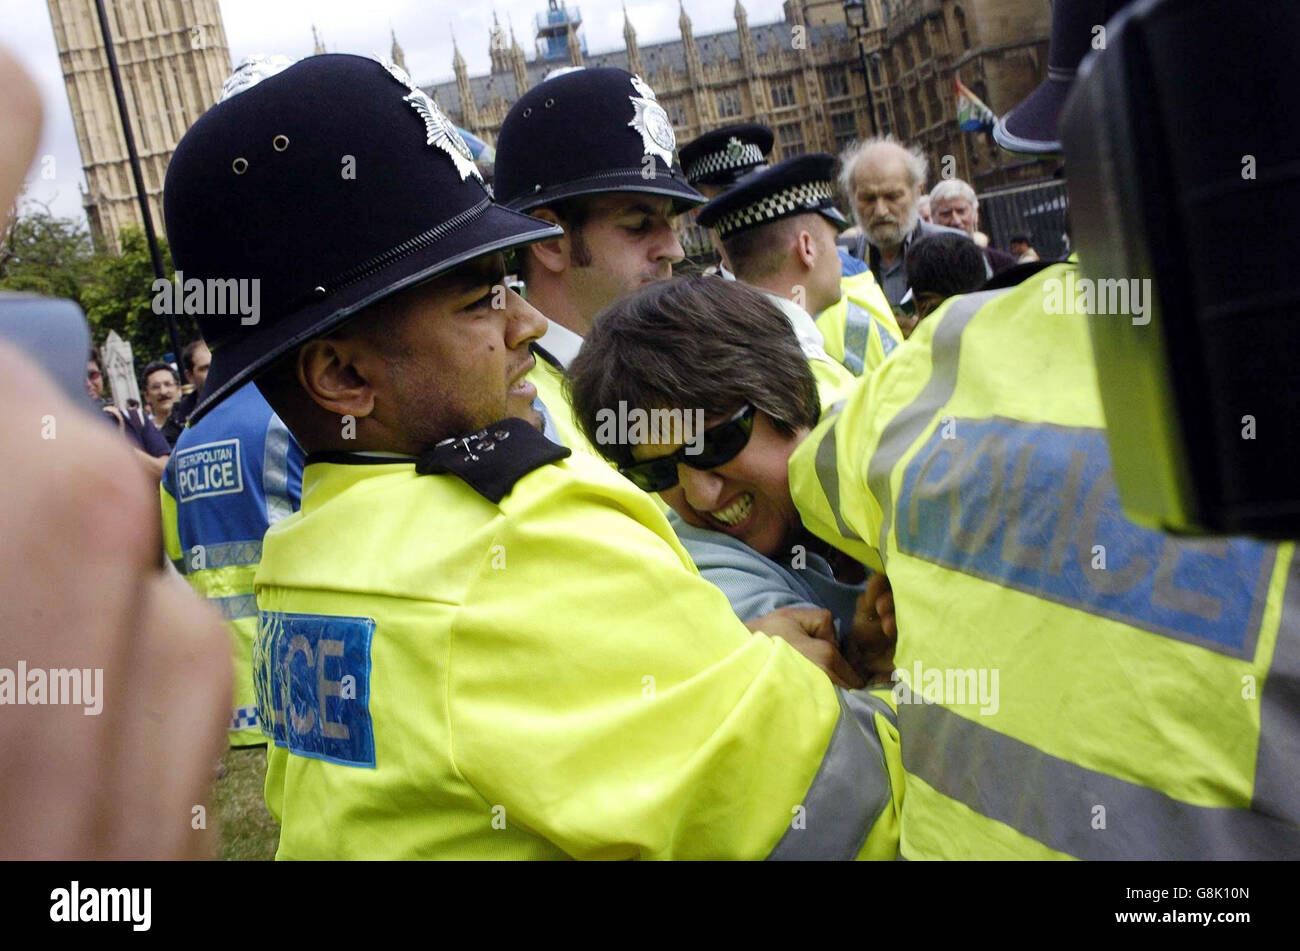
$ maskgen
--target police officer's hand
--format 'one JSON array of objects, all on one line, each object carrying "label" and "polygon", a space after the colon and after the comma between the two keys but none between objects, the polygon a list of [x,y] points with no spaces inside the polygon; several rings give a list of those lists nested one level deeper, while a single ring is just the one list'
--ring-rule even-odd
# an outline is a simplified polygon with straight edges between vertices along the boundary
[{"label": "police officer's hand", "polygon": [[823,670],[836,685],[849,689],[863,687],[864,681],[835,646],[835,634],[833,618],[829,610],[809,607],[786,607],[747,623],[748,629],[780,637]]},{"label": "police officer's hand", "polygon": [[852,630],[845,639],[845,655],[854,668],[870,683],[887,682],[894,668],[894,656],[897,637],[897,628],[892,591],[887,576],[882,573],[875,573],[869,579],[864,591],[857,600]]},{"label": "police officer's hand", "polygon": [[[214,765],[223,751],[230,693],[230,648],[221,620],[178,579],[165,576],[161,568],[158,498],[120,438],[83,408],[68,401],[45,375],[13,349],[0,344],[0,441],[7,459],[0,476],[0,666],[12,674],[24,662],[28,683],[12,683],[30,702],[0,707],[0,857],[57,859],[210,857],[207,809]],[[54,706],[54,683],[47,683],[42,704],[28,688],[34,671],[92,672],[76,678],[94,694]],[[71,700],[72,689],[64,679],[58,698]]]}]

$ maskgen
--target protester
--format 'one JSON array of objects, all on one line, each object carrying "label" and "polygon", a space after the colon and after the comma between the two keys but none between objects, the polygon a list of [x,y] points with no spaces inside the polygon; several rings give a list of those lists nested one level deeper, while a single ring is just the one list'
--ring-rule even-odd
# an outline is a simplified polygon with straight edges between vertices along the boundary
[{"label": "protester", "polygon": [[909,337],[917,324],[932,312],[949,297],[979,290],[986,281],[986,260],[974,243],[957,235],[949,234],[938,234],[923,238],[913,243],[907,252],[907,267],[915,302],[915,317],[903,330]]},{"label": "protester", "polygon": [[183,349],[182,363],[186,380],[191,389],[177,400],[161,432],[173,448],[196,404],[208,371],[211,359],[210,351],[202,340],[194,340]]},{"label": "protester", "polygon": [[109,418],[126,437],[137,451],[137,458],[155,478],[161,477],[162,469],[170,450],[168,443],[135,401],[128,400],[125,409],[120,408],[110,400],[103,396],[104,371],[102,361],[97,351],[93,347],[88,356],[86,385],[88,394],[105,416]]},{"label": "protester", "polygon": [[1038,253],[1032,246],[1028,233],[1016,233],[1010,238],[1008,247],[1010,251],[1017,259],[1017,263],[1028,263],[1040,260]]},{"label": "protester", "polygon": [[927,173],[927,160],[919,148],[903,146],[890,137],[868,139],[850,146],[841,157],[840,185],[852,202],[855,219],[863,231],[853,255],[867,262],[890,304],[897,309],[906,295],[909,287],[905,264],[906,251],[912,240],[949,229],[920,220],[919,208]]},{"label": "protester", "polygon": [[962,180],[954,178],[942,181],[935,186],[930,195],[935,221],[939,224],[964,231],[982,251],[986,266],[986,279],[1017,264],[1015,256],[990,246],[988,236],[979,230],[979,201],[972,187]]},{"label": "protester", "polygon": [[[640,489],[657,492],[673,509],[668,519],[705,579],[721,588],[741,620],[750,621],[783,606],[812,606],[831,609],[841,636],[852,629],[856,603],[863,595],[863,568],[806,533],[789,494],[787,466],[790,455],[820,418],[824,401],[808,360],[775,298],[737,282],[718,283],[702,277],[653,284],[604,311],[568,372],[575,411],[589,440]],[[600,435],[621,406],[642,412],[698,413],[707,429],[691,450],[684,432],[657,432],[641,444],[612,442]],[[859,631],[862,642],[873,646],[884,636],[881,630]],[[847,668],[840,668],[841,677],[852,682]]]},{"label": "protester", "polygon": [[141,374],[141,387],[147,408],[147,416],[151,424],[160,431],[167,421],[173,407],[180,396],[180,378],[176,371],[170,364],[160,361],[150,361]]}]

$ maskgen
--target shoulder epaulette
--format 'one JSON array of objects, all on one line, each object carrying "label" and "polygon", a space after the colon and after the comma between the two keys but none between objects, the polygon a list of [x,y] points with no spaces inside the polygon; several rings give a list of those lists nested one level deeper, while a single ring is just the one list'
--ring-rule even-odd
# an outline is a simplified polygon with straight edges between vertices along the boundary
[{"label": "shoulder epaulette", "polygon": [[549,440],[526,421],[516,418],[507,418],[470,435],[445,440],[420,455],[415,468],[420,475],[448,473],[455,474],[481,495],[498,504],[524,475],[546,464],[558,461],[570,455],[570,450]]}]

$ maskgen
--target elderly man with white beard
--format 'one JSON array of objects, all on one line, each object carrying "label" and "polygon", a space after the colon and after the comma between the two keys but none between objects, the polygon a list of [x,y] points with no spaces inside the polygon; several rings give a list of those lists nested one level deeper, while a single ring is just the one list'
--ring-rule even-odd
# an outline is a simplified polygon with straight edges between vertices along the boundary
[{"label": "elderly man with white beard", "polygon": [[852,254],[868,263],[890,304],[897,308],[907,294],[909,286],[905,268],[906,251],[913,241],[930,234],[961,231],[924,221],[919,216],[919,204],[924,195],[928,163],[923,153],[915,147],[908,148],[888,137],[868,139],[850,146],[841,157],[840,183],[851,202],[854,216],[862,233]]}]

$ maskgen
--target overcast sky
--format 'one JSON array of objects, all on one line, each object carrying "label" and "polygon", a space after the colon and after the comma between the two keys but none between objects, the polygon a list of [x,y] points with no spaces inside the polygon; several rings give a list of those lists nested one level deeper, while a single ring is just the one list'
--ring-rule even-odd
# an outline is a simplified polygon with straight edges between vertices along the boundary
[{"label": "overcast sky", "polygon": [[[504,26],[511,22],[529,60],[535,55],[533,17],[547,8],[547,0],[499,0],[495,3],[439,0],[221,0],[220,6],[233,63],[254,53],[279,53],[295,58],[312,53],[311,24],[315,24],[328,51],[366,53],[390,50],[390,24],[405,52],[407,65],[415,81],[423,85],[452,78],[452,32],[473,76],[489,69],[488,39],[494,8]],[[45,101],[45,126],[40,152],[28,177],[28,196],[47,202],[57,214],[82,218],[80,190],[85,180],[45,0],[0,0],[0,40],[20,59],[37,80]],[[623,5],[643,45],[678,37],[678,0],[579,0],[584,32],[590,54],[622,48]],[[684,0],[696,36],[733,29],[734,0]],[[743,0],[752,25],[777,21],[782,17],[782,0]],[[42,178],[42,169],[54,172],[51,179]]]}]

